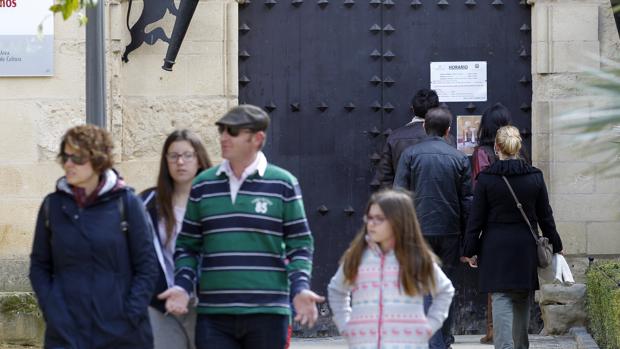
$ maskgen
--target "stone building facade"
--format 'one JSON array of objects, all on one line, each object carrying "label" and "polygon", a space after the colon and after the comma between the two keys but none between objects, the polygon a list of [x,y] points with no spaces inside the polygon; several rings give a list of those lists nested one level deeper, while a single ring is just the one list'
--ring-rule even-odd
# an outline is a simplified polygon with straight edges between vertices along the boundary
[{"label": "stone building facade", "polygon": [[[107,0],[106,4],[108,116],[107,125],[115,138],[117,167],[130,185],[139,190],[154,185],[160,148],[167,133],[176,128],[189,127],[202,136],[214,161],[219,162],[217,135],[213,122],[230,107],[237,104],[237,71],[238,3],[231,0],[200,0],[172,74],[161,69],[166,46],[159,42],[152,46],[145,44],[130,55],[128,64],[122,62],[121,55],[130,38],[126,26],[127,1]],[[582,157],[570,140],[575,136],[561,127],[554,117],[574,108],[593,108],[604,102],[588,96],[579,85],[585,78],[587,68],[605,68],[604,59],[620,60],[620,42],[608,0],[528,0],[532,6],[533,160],[545,172],[559,230],[565,242],[565,250],[578,261],[587,255],[610,257],[620,255],[620,240],[616,237],[620,229],[620,180],[584,171],[601,160],[598,156]],[[53,77],[31,78],[0,78],[0,241],[0,291],[28,291],[27,268],[35,217],[43,196],[52,190],[61,170],[55,159],[60,137],[68,127],[85,122],[85,46],[84,31],[73,18],[67,21],[55,16],[55,73]],[[141,1],[135,0],[130,21],[135,21],[140,12]],[[168,34],[172,31],[172,21],[167,19],[160,22]]]}]

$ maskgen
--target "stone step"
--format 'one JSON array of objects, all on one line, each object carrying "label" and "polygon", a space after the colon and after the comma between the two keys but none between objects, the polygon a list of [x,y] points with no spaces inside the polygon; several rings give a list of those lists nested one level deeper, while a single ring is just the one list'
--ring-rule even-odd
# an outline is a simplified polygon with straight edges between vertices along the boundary
[{"label": "stone step", "polygon": [[0,343],[16,344],[23,345],[41,345],[42,343],[45,326],[43,318],[33,293],[29,292],[0,292]]}]

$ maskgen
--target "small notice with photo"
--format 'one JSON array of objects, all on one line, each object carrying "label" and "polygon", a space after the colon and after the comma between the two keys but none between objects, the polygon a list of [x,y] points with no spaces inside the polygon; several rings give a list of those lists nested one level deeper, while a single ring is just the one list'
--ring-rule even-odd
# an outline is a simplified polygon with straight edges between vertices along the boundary
[{"label": "small notice with photo", "polygon": [[481,119],[481,115],[458,115],[457,118],[457,134],[456,138],[457,142],[457,149],[463,152],[468,155],[472,155],[475,147],[478,141],[477,138],[478,130],[480,126]]}]

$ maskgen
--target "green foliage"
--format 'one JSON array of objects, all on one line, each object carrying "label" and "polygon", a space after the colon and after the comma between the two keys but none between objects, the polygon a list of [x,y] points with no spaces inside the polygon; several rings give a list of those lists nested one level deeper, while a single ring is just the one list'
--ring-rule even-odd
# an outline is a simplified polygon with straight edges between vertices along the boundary
[{"label": "green foliage", "polygon": [[91,7],[97,5],[98,0],[57,0],[55,4],[50,7],[50,11],[54,13],[61,13],[64,20],[69,19],[76,11],[81,10],[78,14],[78,18],[80,25],[86,25],[88,20],[83,11],[87,6]]},{"label": "green foliage", "polygon": [[587,282],[587,306],[590,323],[590,329],[598,345],[603,349],[620,349],[620,261],[604,261],[592,263],[586,274]]},{"label": "green foliage", "polygon": [[[590,173],[599,173],[609,177],[620,177],[620,127],[620,63],[603,59],[601,63],[608,67],[600,70],[594,69],[587,71],[587,80],[584,85],[580,86],[583,90],[587,106],[582,109],[575,110],[559,117],[559,121],[563,124],[563,129],[577,133],[574,138],[574,142],[579,145],[581,155],[585,157],[595,156],[598,160],[596,165],[592,166]],[[620,12],[620,0],[611,0],[612,10],[615,14],[616,20],[620,20],[618,16]]]},{"label": "green foliage", "polygon": [[579,146],[580,153],[585,157],[595,156],[598,160],[596,165],[592,166],[591,173],[601,173],[609,177],[620,176],[620,127],[620,63],[606,61],[607,69],[589,71],[583,87],[585,96],[582,100],[586,106],[582,109],[577,109],[558,117],[563,129],[575,134],[572,141]]},{"label": "green foliage", "polygon": [[0,312],[4,315],[12,316],[24,314],[33,315],[39,318],[42,316],[36,299],[32,293],[17,293],[9,296],[0,298]]}]

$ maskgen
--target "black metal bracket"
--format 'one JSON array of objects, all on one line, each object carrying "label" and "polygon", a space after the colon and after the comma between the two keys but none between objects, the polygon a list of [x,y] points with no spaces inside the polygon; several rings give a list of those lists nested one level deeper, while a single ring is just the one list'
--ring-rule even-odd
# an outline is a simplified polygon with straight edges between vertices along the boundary
[{"label": "black metal bracket", "polygon": [[[155,44],[158,40],[168,43],[168,47],[162,68],[163,70],[171,71],[177,55],[190,23],[193,15],[198,4],[198,0],[181,0],[178,10],[174,5],[174,1],[170,0],[144,0],[144,7],[140,16],[133,26],[129,26],[129,20],[132,4],[132,0],[130,0],[127,15],[127,27],[131,35],[131,41],[126,47],[122,57],[123,62],[128,62],[128,55],[139,47],[144,43],[151,45]],[[162,27],[157,27],[146,33],[147,26],[160,20],[166,15],[166,11],[176,17],[175,22],[171,36],[167,37]]]}]

